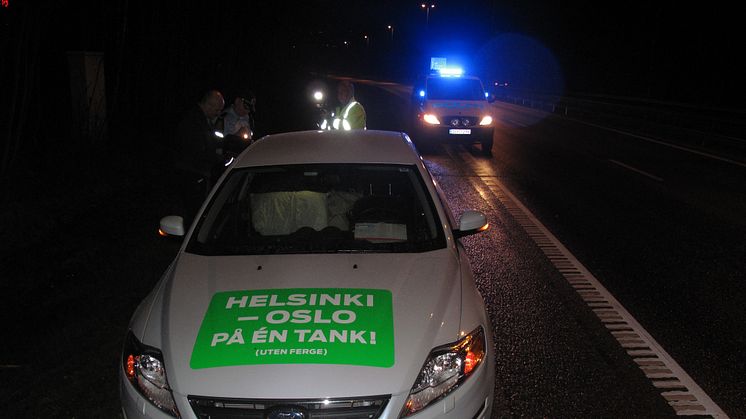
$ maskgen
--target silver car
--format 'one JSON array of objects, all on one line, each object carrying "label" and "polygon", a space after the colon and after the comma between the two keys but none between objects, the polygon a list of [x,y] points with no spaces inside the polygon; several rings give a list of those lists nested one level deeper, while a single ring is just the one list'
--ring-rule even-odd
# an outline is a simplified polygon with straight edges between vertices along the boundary
[{"label": "silver car", "polygon": [[485,230],[488,225],[482,212],[466,211],[456,223],[447,208],[442,195],[407,136],[403,133],[359,130],[344,132],[298,132],[268,136],[250,145],[223,174],[186,235],[181,217],[169,216],[160,221],[163,234],[184,237],[180,251],[159,282],[134,313],[124,343],[120,373],[121,405],[125,418],[251,418],[274,419],[347,418],[488,418],[492,409],[495,377],[492,329],[459,238]]}]

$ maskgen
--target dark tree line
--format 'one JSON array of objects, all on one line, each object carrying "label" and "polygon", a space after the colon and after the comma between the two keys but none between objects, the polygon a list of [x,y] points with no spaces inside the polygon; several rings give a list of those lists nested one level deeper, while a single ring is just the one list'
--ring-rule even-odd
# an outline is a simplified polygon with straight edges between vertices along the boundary
[{"label": "dark tree line", "polygon": [[[32,2],[10,2],[8,8],[0,9],[2,94],[0,98],[3,139],[0,157],[0,174],[6,175],[23,160],[63,147],[72,148],[153,145],[152,135],[165,146],[172,125],[182,110],[195,101],[201,91],[212,86],[226,90],[244,88],[270,71],[266,63],[277,62],[287,48],[269,31],[256,30],[263,16],[247,3],[225,7],[195,2],[131,2],[127,0],[63,2],[47,0]],[[78,131],[73,113],[71,83],[77,70],[69,64],[72,51],[102,54],[106,85],[94,87],[105,89],[107,134],[105,138],[94,138]]]}]

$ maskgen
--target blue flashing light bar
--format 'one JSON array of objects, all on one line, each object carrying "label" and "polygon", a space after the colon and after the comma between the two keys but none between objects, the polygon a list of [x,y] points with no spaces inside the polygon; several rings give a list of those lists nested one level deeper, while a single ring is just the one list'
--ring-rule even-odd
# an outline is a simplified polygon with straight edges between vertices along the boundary
[{"label": "blue flashing light bar", "polygon": [[439,72],[441,76],[459,76],[463,75],[463,69],[455,67],[447,67],[439,69]]}]

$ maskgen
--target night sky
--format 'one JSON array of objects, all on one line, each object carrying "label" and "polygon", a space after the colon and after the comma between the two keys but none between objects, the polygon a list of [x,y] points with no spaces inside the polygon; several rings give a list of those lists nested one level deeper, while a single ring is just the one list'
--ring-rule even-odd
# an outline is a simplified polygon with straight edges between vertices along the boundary
[{"label": "night sky", "polygon": [[[736,64],[745,35],[740,12],[726,2],[690,3],[678,1],[628,2],[507,0],[503,1],[432,1],[429,25],[418,1],[334,1],[212,2],[50,1],[9,0],[9,7],[2,11],[3,37],[16,42],[23,9],[33,9],[43,49],[115,50],[123,35],[132,49],[124,51],[125,58],[161,50],[161,57],[168,57],[166,50],[179,50],[188,44],[194,66],[200,67],[222,49],[223,66],[231,66],[231,53],[245,48],[254,60],[280,58],[288,46],[315,48],[323,56],[324,42],[337,46],[346,39],[349,47],[365,43],[363,35],[369,35],[368,48],[391,47],[387,25],[394,25],[395,54],[367,64],[366,72],[405,78],[416,74],[429,54],[456,56],[474,71],[518,83],[527,88],[548,87],[543,81],[518,80],[523,73],[541,77],[540,69],[554,59],[567,92],[611,93],[717,105],[730,103],[731,91],[740,87],[744,64]],[[263,57],[267,51],[277,56]]]}]

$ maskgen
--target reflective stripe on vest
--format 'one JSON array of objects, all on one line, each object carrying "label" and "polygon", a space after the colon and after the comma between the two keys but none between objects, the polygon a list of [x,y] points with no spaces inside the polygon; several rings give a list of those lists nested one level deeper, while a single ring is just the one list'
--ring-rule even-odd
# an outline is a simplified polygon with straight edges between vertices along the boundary
[{"label": "reflective stripe on vest", "polygon": [[359,103],[355,101],[351,101],[348,105],[346,105],[344,109],[339,112],[343,115],[341,119],[338,117],[334,119],[332,125],[334,129],[340,129],[340,123],[343,130],[351,130],[351,126],[347,118],[349,114],[352,107]]}]

